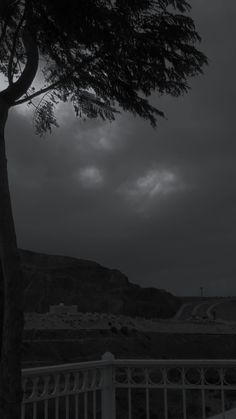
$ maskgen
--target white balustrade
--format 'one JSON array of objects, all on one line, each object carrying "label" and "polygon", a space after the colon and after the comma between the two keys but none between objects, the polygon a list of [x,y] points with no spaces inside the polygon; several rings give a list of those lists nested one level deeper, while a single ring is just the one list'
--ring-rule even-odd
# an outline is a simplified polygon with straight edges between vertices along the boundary
[{"label": "white balustrade", "polygon": [[232,413],[236,406],[236,360],[116,360],[112,354],[106,353],[100,361],[87,362],[26,369],[22,370],[22,378],[24,395],[22,405],[22,419],[182,419],[203,419],[214,417],[221,419],[230,417],[230,409]]}]

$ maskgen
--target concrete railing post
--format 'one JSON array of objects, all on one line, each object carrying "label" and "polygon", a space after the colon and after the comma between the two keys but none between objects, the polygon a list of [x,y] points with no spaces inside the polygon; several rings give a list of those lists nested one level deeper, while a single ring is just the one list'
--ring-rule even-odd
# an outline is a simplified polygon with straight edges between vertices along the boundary
[{"label": "concrete railing post", "polygon": [[115,393],[115,389],[113,379],[113,369],[112,362],[115,359],[112,353],[108,352],[107,352],[102,356],[102,360],[107,361],[107,365],[103,368],[103,374],[102,397],[102,419],[116,419],[116,408]]}]

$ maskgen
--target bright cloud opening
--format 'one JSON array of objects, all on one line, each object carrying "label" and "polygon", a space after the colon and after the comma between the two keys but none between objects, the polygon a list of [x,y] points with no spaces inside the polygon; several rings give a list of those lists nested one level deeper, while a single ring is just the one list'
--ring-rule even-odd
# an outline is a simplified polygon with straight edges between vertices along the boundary
[{"label": "bright cloud opening", "polygon": [[147,171],[144,175],[139,177],[134,181],[126,184],[120,191],[132,204],[135,204],[135,207],[138,212],[143,212],[150,208],[156,200],[156,198],[174,193],[183,188],[183,186],[180,180],[176,174],[168,170],[163,170],[153,169]]},{"label": "bright cloud opening", "polygon": [[161,171],[157,170],[149,170],[144,176],[140,177],[134,182],[132,184],[128,185],[126,189],[126,193],[131,196],[144,197],[154,198],[157,195],[170,193],[174,191],[178,188],[178,181],[177,176],[173,173],[169,171],[165,170]]},{"label": "bright cloud opening", "polygon": [[161,193],[164,194],[171,192],[176,186],[176,177],[173,173],[166,171],[161,172],[156,170],[152,170],[142,177],[138,178],[131,190],[132,194],[144,195],[148,195],[149,197],[153,197],[156,195]]},{"label": "bright cloud opening", "polygon": [[79,172],[79,180],[83,187],[88,188],[100,187],[103,184],[104,180],[103,174],[101,172],[98,168],[94,167],[88,167],[81,169]]}]

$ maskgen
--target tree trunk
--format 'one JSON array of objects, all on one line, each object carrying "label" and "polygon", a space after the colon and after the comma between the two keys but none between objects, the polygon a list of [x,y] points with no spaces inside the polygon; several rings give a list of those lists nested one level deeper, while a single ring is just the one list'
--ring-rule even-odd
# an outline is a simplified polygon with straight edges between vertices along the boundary
[{"label": "tree trunk", "polygon": [[[0,349],[2,346],[2,338],[3,326],[3,322],[4,304],[4,280],[2,267],[1,260],[0,261]],[[1,360],[1,356],[0,358]]]},{"label": "tree trunk", "polygon": [[18,253],[16,237],[10,197],[7,169],[7,164],[4,133],[8,114],[8,106],[2,99],[0,102],[0,259],[1,265],[0,280],[4,282],[0,284],[0,296],[2,304],[2,311],[3,315],[2,324],[2,338],[0,368],[0,419],[20,419],[22,394],[21,385],[21,347],[23,327],[22,295],[23,291],[23,277],[21,269],[20,258]]},{"label": "tree trunk", "polygon": [[28,9],[27,14],[27,21],[22,36],[22,40],[25,48],[26,62],[24,69],[17,81],[11,84],[4,90],[0,94],[0,269],[0,319],[2,314],[2,323],[0,327],[0,339],[2,338],[0,354],[0,419],[20,419],[21,415],[21,403],[22,399],[21,380],[21,357],[22,337],[24,320],[23,315],[23,277],[18,250],[9,189],[4,132],[9,108],[13,106],[19,98],[27,92],[35,77],[38,67],[38,61],[39,57],[37,45],[35,39],[31,35],[27,23],[30,22],[31,3],[27,2]]}]

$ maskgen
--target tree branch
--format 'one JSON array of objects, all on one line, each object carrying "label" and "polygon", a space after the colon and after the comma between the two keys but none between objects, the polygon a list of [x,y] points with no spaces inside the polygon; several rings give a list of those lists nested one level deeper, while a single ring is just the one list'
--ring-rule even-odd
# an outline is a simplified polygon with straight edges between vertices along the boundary
[{"label": "tree branch", "polygon": [[25,29],[22,38],[25,47],[26,53],[26,64],[24,69],[21,75],[17,81],[9,86],[1,92],[1,96],[5,98],[9,106],[13,106],[16,101],[23,95],[27,92],[33,81],[36,75],[38,67],[39,57],[38,48],[36,43],[29,33],[27,29]]},{"label": "tree branch", "polygon": [[3,22],[2,27],[0,39],[0,46],[1,44],[1,43],[4,39],[6,32],[7,27],[7,23],[5,20],[4,23]]},{"label": "tree branch", "polygon": [[14,34],[13,40],[13,44],[9,61],[8,70],[8,77],[9,85],[12,85],[13,83],[13,65],[14,55],[16,50],[16,46],[18,35],[24,21],[25,17],[25,11],[22,16]]},{"label": "tree branch", "polygon": [[22,99],[18,100],[14,102],[13,106],[25,103],[40,95],[45,93],[49,91],[50,90],[54,89],[61,81],[59,79],[57,82],[53,83],[52,84],[33,93]]}]

